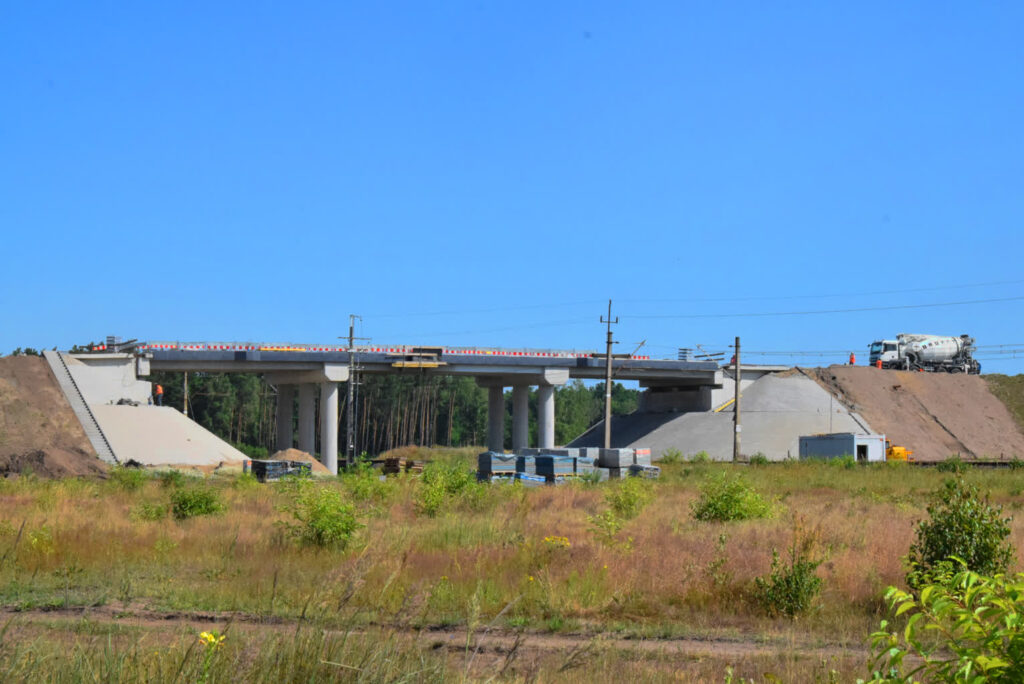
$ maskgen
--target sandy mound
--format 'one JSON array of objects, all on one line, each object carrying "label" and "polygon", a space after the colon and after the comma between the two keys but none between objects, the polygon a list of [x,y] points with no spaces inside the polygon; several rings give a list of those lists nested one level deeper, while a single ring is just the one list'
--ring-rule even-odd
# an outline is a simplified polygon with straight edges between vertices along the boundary
[{"label": "sandy mound", "polygon": [[300,450],[291,447],[290,449],[279,451],[270,456],[270,459],[275,460],[302,461],[311,464],[311,469],[313,474],[331,474],[329,469],[309,454]]},{"label": "sandy mound", "polygon": [[40,357],[0,357],[0,477],[29,470],[41,477],[85,476],[106,473],[107,465],[96,457],[89,441],[61,391],[46,361]]},{"label": "sandy mound", "polygon": [[916,460],[942,460],[958,452],[963,458],[998,459],[1024,458],[1024,435],[1005,405],[991,392],[987,383],[979,376],[956,375],[885,370],[866,367],[832,366],[806,371],[848,406],[860,413],[875,432],[883,433],[895,443],[912,449]]}]

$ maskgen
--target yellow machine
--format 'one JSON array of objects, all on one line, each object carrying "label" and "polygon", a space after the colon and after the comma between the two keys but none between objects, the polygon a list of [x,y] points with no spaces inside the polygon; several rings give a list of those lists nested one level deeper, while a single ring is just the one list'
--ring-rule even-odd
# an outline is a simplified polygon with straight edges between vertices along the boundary
[{"label": "yellow machine", "polygon": [[886,461],[911,461],[911,457],[914,452],[905,447],[893,445],[891,441],[887,439],[886,442]]}]

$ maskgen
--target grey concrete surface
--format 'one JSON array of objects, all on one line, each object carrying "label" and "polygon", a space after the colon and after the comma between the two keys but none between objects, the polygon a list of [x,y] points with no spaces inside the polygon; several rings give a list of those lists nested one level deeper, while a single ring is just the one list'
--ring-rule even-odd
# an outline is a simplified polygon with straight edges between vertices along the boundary
[{"label": "grey concrete surface", "polygon": [[116,405],[102,404],[91,407],[114,451],[122,463],[130,459],[147,466],[172,465],[214,466],[220,463],[240,463],[246,456],[172,407]]},{"label": "grey concrete surface", "polygon": [[[786,376],[767,375],[755,381],[743,392],[741,414],[742,453],[749,456],[760,452],[772,461],[799,458],[799,436],[831,432],[871,433],[870,427],[858,416],[852,414],[817,383],[801,375]],[[658,413],[641,413],[612,417],[612,447],[650,447],[654,458],[660,458],[667,449],[677,449],[689,458],[704,450],[713,460],[732,460],[733,413],[731,408],[718,412]],[[570,443],[569,447],[599,447],[603,439],[603,421]]]}]

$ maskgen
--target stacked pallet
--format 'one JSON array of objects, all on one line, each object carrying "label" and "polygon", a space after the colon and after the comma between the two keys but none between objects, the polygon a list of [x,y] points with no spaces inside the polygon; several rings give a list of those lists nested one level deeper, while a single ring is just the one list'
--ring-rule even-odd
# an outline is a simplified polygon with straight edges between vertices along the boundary
[{"label": "stacked pallet", "polygon": [[652,465],[650,449],[613,449],[579,448],[547,449],[530,448],[518,450],[514,455],[491,451],[479,454],[477,476],[479,481],[504,482],[520,481],[527,486],[536,486],[542,484],[561,484],[582,478],[596,478],[600,481],[631,476],[654,478],[660,477],[660,469]]}]

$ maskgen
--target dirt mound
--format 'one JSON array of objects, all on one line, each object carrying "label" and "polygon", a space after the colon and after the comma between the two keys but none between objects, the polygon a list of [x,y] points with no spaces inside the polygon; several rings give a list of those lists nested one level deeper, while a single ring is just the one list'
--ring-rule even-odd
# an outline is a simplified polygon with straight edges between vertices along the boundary
[{"label": "dirt mound", "polygon": [[300,450],[291,447],[290,449],[279,451],[269,457],[273,460],[284,460],[305,462],[311,464],[311,469],[313,474],[331,474],[329,469],[309,454]]},{"label": "dirt mound", "polygon": [[30,469],[34,474],[44,477],[84,476],[106,473],[107,465],[97,458],[77,418],[71,410],[46,361],[40,357],[0,357],[0,475],[6,476]]},{"label": "dirt mound", "polygon": [[850,366],[832,366],[827,368],[807,369],[808,373],[866,420],[875,432],[883,433],[895,443],[913,449],[915,460],[942,460],[959,453],[963,458],[996,459],[1024,458],[1024,434],[1004,404],[990,390],[988,383],[979,376],[920,373]]}]

